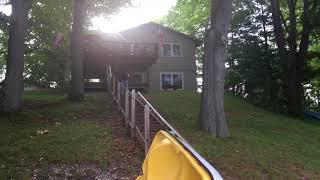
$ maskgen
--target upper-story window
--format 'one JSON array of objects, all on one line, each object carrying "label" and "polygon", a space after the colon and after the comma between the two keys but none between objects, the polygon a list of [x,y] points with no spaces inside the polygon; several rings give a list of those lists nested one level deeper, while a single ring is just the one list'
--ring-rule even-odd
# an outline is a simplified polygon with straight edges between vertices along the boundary
[{"label": "upper-story window", "polygon": [[182,55],[181,44],[175,43],[164,43],[162,46],[162,56],[167,57],[181,57]]}]

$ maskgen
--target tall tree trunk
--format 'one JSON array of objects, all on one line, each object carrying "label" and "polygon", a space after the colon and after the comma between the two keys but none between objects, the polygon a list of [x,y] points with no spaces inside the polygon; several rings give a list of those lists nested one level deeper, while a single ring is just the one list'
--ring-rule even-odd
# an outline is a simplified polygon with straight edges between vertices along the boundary
[{"label": "tall tree trunk", "polygon": [[83,58],[82,39],[81,41],[84,24],[84,21],[86,13],[86,7],[85,9],[86,4],[86,0],[75,0],[73,1],[74,7],[74,18],[72,27],[71,46],[71,59],[72,63],[71,76],[71,89],[69,95],[69,99],[73,101],[82,101],[84,97],[84,93],[83,72]]},{"label": "tall tree trunk", "polygon": [[297,20],[296,13],[296,0],[288,0],[289,16],[288,37],[288,44],[289,50],[288,54],[287,67],[288,74],[286,77],[287,91],[288,105],[288,109],[291,115],[298,116],[302,115],[303,110],[301,102],[302,104],[301,97],[302,99],[302,94],[300,94],[300,90],[301,82],[299,76],[301,75],[297,73],[298,64],[296,55],[297,53],[297,25],[296,18]]},{"label": "tall tree trunk", "polygon": [[24,57],[25,51],[25,36],[27,28],[27,24],[28,12],[32,5],[32,0],[11,0],[12,10],[12,15],[10,23],[9,33],[8,48],[8,54],[6,71],[6,75],[1,91],[1,95],[0,99],[1,103],[1,111],[8,112],[14,112],[18,111],[21,107],[22,102],[23,86]]},{"label": "tall tree trunk", "polygon": [[[312,18],[310,12],[315,12],[315,9],[312,9],[310,0],[303,0],[303,12],[302,16],[303,28],[301,32],[301,38],[299,46],[299,50],[296,54],[297,66],[297,74],[299,75],[297,78],[297,82],[298,90],[297,88],[298,94],[299,96],[296,97],[299,105],[300,105],[299,109],[304,110],[303,108],[305,98],[304,93],[303,84],[302,84],[304,80],[304,73],[307,59],[306,58],[308,52],[307,51],[310,43],[309,39],[312,28],[313,28],[311,24],[312,24],[311,20]],[[312,8],[316,8],[316,4],[314,4],[313,4]],[[314,1],[314,3],[318,2]]]},{"label": "tall tree trunk", "polygon": [[303,11],[303,28],[300,39],[299,49],[297,49],[297,44],[298,36],[297,29],[296,4],[296,0],[289,0],[287,1],[289,12],[289,21],[288,32],[288,42],[286,43],[285,35],[282,23],[281,22],[281,17],[280,4],[278,0],[271,0],[271,5],[273,22],[276,41],[278,47],[283,75],[282,76],[285,86],[285,93],[287,100],[288,111],[291,115],[296,116],[302,116],[303,112],[303,102],[304,94],[302,82],[303,80],[303,74],[305,63],[305,58],[309,44],[309,38],[311,29],[310,24],[310,0],[304,0],[303,3],[304,6]]},{"label": "tall tree trunk", "polygon": [[267,18],[267,17],[264,10],[264,6],[261,1],[260,4],[262,20],[263,37],[264,51],[264,57],[266,61],[266,65],[265,76],[266,77],[265,84],[265,90],[264,97],[265,95],[265,99],[269,104],[272,100],[273,95],[272,84],[272,74],[271,61],[269,57],[268,56],[269,47],[268,40],[268,36],[266,28]]},{"label": "tall tree trunk", "polygon": [[225,69],[225,52],[227,41],[227,34],[230,23],[232,8],[232,0],[212,0],[211,28],[209,30],[207,36],[207,43],[206,57],[203,66],[203,85],[201,111],[201,123],[202,129],[211,133],[212,135],[220,137],[228,137],[229,133],[225,117],[224,108],[224,91]]}]

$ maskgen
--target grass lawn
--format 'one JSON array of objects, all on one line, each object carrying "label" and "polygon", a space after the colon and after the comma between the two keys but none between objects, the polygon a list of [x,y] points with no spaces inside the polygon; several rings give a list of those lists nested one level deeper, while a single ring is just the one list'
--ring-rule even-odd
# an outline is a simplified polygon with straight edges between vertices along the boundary
[{"label": "grass lawn", "polygon": [[198,118],[200,99],[200,95],[190,92],[175,91],[177,92],[158,92],[147,95],[150,100],[165,117],[170,122],[174,125],[199,152],[211,162],[214,167],[218,169],[226,179],[236,178],[239,179],[300,179],[303,177],[307,177],[311,179],[320,179],[320,121],[293,119],[282,115],[278,115],[264,110],[249,104],[238,98],[227,95],[225,98],[225,108],[231,134],[231,138],[223,139],[214,138],[210,135],[199,130],[199,122]]},{"label": "grass lawn", "polygon": [[107,164],[111,158],[112,147],[111,140],[111,129],[98,123],[98,121],[90,120],[91,114],[96,116],[105,112],[107,99],[101,99],[101,96],[87,95],[85,102],[75,104],[67,101],[64,94],[54,91],[36,91],[32,92],[26,92],[24,98],[24,107],[23,111],[16,114],[13,122],[9,122],[6,116],[0,116],[0,179],[21,179],[23,178],[30,179],[34,170],[39,169],[38,174],[47,174],[48,166],[52,163],[60,163],[67,164],[87,162],[103,165]]}]

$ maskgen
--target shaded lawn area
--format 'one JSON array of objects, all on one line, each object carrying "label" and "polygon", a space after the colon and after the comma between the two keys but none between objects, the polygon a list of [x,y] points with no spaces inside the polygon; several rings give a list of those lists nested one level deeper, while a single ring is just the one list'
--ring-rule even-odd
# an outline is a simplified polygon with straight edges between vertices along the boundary
[{"label": "shaded lawn area", "polygon": [[[46,175],[50,163],[59,163],[68,164],[85,162],[98,164],[102,166],[106,165],[111,158],[112,147],[111,140],[111,129],[105,126],[101,126],[98,122],[90,119],[94,114],[96,116],[100,114],[106,113],[106,103],[111,101],[97,96],[93,94],[86,96],[86,101],[81,103],[72,103],[67,101],[64,94],[56,91],[35,91],[33,92],[26,92],[24,98],[24,106],[23,111],[16,114],[13,122],[9,122],[6,116],[2,115],[0,117],[0,179],[20,179],[25,178],[29,179],[35,169],[39,169],[38,174]],[[48,130],[47,134],[44,130]]]},{"label": "shaded lawn area", "polygon": [[175,91],[177,92],[158,92],[147,95],[150,100],[165,117],[170,122],[174,125],[199,152],[202,155],[208,159],[214,167],[218,169],[226,179],[236,178],[245,179],[260,179],[264,178],[279,179],[300,179],[303,177],[307,177],[311,179],[320,179],[320,122],[315,120],[304,120],[294,119],[263,110],[247,103],[239,98],[228,95],[225,98],[225,108],[231,134],[232,137],[227,139],[220,139],[214,138],[208,134],[200,131],[198,118],[200,101],[200,95],[195,93],[189,92]]}]

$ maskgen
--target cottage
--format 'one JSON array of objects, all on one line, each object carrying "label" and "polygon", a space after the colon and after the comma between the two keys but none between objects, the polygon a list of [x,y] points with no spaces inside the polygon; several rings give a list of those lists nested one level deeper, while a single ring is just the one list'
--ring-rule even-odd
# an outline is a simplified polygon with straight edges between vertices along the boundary
[{"label": "cottage", "polygon": [[90,87],[95,81],[105,85],[105,77],[107,66],[111,66],[113,71],[118,74],[125,73],[129,73],[129,88],[141,89],[149,92],[154,91],[168,89],[191,90],[195,92],[197,88],[196,77],[195,50],[200,43],[200,41],[188,35],[179,32],[156,23],[150,22],[121,32],[117,34],[106,34],[88,33],[84,35],[85,47],[84,74],[86,82],[86,87]]}]

